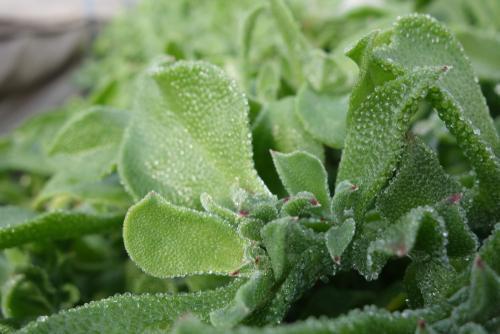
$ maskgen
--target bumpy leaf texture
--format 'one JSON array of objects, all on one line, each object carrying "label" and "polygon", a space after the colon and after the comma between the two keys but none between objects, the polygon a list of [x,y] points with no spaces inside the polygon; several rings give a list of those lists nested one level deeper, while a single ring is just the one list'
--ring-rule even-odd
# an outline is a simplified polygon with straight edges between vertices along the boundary
[{"label": "bumpy leaf texture", "polygon": [[127,189],[137,198],[143,197],[150,191],[154,190],[173,203],[200,209],[200,195],[204,192],[209,193],[215,200],[228,206],[231,205],[228,189],[235,185],[254,193],[268,193],[267,189],[256,173],[253,166],[251,146],[251,137],[248,127],[248,106],[247,101],[234,82],[227,77],[221,69],[204,62],[189,62],[181,61],[174,64],[163,63],[153,66],[144,76],[142,81],[139,85],[132,122],[125,136],[119,166],[119,170]]},{"label": "bumpy leaf texture", "polygon": [[328,187],[328,176],[320,160],[308,153],[299,151],[288,154],[273,152],[272,155],[276,170],[283,184],[290,195],[294,195],[300,192],[305,191],[309,192],[315,195],[317,201],[321,204],[322,210],[325,214],[329,214],[331,207],[330,195]]},{"label": "bumpy leaf texture", "polygon": [[87,234],[96,233],[120,227],[123,220],[123,215],[119,214],[103,214],[72,211],[56,211],[39,214],[19,207],[5,206],[7,207],[0,207],[0,248],[7,248],[38,240],[52,240],[76,237]]},{"label": "bumpy leaf texture", "polygon": [[[353,92],[347,122],[347,136],[337,179],[337,184],[344,180],[348,180],[359,186],[360,196],[356,211],[362,214],[372,202],[375,196],[381,189],[395,168],[403,148],[403,138],[409,126],[409,119],[415,111],[418,101],[424,97],[429,89],[439,78],[443,72],[442,69],[426,68],[421,68],[414,72],[410,73],[376,87],[360,102]],[[361,80],[357,90],[365,90]],[[357,47],[362,47],[360,43]]]},{"label": "bumpy leaf texture", "polygon": [[482,94],[480,88],[469,61],[466,57],[462,47],[453,35],[440,23],[428,16],[420,15],[410,15],[399,20],[393,28],[390,43],[375,50],[375,57],[393,72],[411,73],[424,66],[445,66],[449,69],[443,79],[435,83],[435,88],[431,97],[434,106],[452,134],[456,137],[459,145],[475,170],[479,181],[479,187],[469,210],[469,215],[475,225],[491,227],[500,216],[500,186],[500,161],[498,157],[500,153],[500,140],[488,111],[485,99]]},{"label": "bumpy leaf texture", "polygon": [[187,313],[193,314],[206,321],[210,312],[225,305],[233,298],[236,291],[242,284],[244,280],[237,280],[227,286],[214,290],[196,293],[175,295],[163,294],[151,295],[153,294],[137,295],[125,294],[94,302],[48,317],[42,317],[22,329],[19,333],[65,333],[69,334],[88,333],[138,333],[167,331],[175,320]]},{"label": "bumpy leaf texture", "polygon": [[217,217],[171,204],[157,194],[151,193],[128,211],[124,224],[123,233],[125,246],[131,259],[139,265],[145,272],[158,277],[175,277],[205,273],[228,274],[237,270],[243,263],[243,257],[245,242],[231,225]]}]

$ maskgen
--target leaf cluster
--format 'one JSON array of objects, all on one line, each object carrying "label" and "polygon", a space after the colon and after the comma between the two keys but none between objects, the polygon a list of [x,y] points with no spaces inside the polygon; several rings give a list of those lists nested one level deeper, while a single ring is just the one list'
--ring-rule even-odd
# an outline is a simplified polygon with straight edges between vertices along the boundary
[{"label": "leaf cluster", "polygon": [[80,84],[90,89],[89,96],[71,101],[58,110],[40,114],[0,140],[0,237],[1,331],[27,333],[365,333],[494,333],[500,329],[500,157],[498,81],[499,77],[500,6],[494,1],[383,1],[380,7],[365,5],[348,9],[341,2],[321,1],[272,1],[145,1],[112,23],[97,41],[93,54],[79,74]]}]

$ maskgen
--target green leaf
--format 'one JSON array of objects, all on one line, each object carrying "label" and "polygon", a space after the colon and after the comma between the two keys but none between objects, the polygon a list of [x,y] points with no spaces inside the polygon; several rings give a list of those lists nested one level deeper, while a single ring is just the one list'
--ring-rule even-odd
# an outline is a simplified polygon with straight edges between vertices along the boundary
[{"label": "green leaf", "polygon": [[[108,174],[116,163],[118,154],[118,148],[121,143],[124,130],[128,123],[129,115],[125,112],[103,107],[95,107],[88,110],[80,112],[68,120],[55,136],[55,138],[48,152],[58,164],[58,168],[64,170],[68,168],[73,168],[78,170],[78,176],[82,179],[86,173],[98,176]],[[75,170],[72,175],[76,175]]]},{"label": "green leaf", "polygon": [[119,148],[121,144],[124,131],[129,119],[129,113],[104,107],[94,107],[87,110],[79,112],[72,117],[59,129],[48,151],[52,165],[57,166],[55,175],[47,182],[35,200],[35,206],[39,207],[51,199],[57,200],[58,197],[67,197],[98,205],[117,206],[123,208],[130,205],[130,199],[117,179],[116,175],[110,175],[116,166]]},{"label": "green leaf", "polygon": [[391,221],[394,221],[413,208],[418,206],[431,205],[453,194],[461,193],[462,189],[459,183],[447,174],[442,168],[436,155],[423,141],[416,137],[409,137],[396,176],[392,178],[389,184],[380,194],[377,198],[376,204],[378,209],[382,215]]},{"label": "green leaf", "polygon": [[368,255],[369,259],[375,253],[383,253],[389,255],[396,255],[400,257],[408,254],[415,261],[423,261],[431,258],[437,261],[446,259],[446,252],[447,236],[443,219],[430,207],[419,207],[412,210],[397,222],[389,226],[383,233],[383,238],[375,241],[371,244],[368,250]]},{"label": "green leaf", "polygon": [[34,241],[64,239],[76,237],[86,234],[98,233],[104,231],[120,227],[124,217],[120,214],[103,214],[74,211],[53,211],[40,214],[18,207],[6,206],[0,208],[0,249],[12,247]]},{"label": "green leaf", "polygon": [[45,272],[37,268],[30,268],[21,273],[15,274],[2,286],[2,294],[1,298],[2,314],[7,318],[23,318],[28,319],[54,312],[55,308],[53,304],[53,296],[56,292],[55,288],[51,285]]},{"label": "green leaf", "polygon": [[357,203],[359,192],[358,193],[359,187],[347,180],[344,180],[336,185],[335,193],[332,199],[332,211],[335,221],[339,222],[343,222],[347,219],[353,217],[354,213],[353,206]]},{"label": "green leaf", "polygon": [[256,80],[256,94],[257,98],[261,101],[268,101],[270,102],[276,99],[278,92],[280,88],[281,80],[279,69],[277,65],[271,62],[266,62],[261,68],[258,73]]},{"label": "green leaf", "polygon": [[467,323],[467,324],[461,327],[459,332],[457,333],[460,334],[488,334],[488,332],[481,326],[477,324],[473,323]]},{"label": "green leaf", "polygon": [[258,6],[252,10],[245,18],[243,25],[242,32],[242,39],[241,43],[242,49],[242,57],[246,66],[250,65],[249,64],[249,57],[252,44],[252,38],[256,25],[258,19],[261,14],[264,13],[265,7],[263,6]]},{"label": "green leaf", "polygon": [[306,191],[315,195],[317,200],[321,205],[321,209],[324,214],[329,214],[331,209],[330,196],[328,186],[328,176],[320,160],[308,153],[300,151],[286,154],[276,152],[271,152],[276,169],[283,184],[290,195],[295,195],[302,191]]},{"label": "green leaf", "polygon": [[151,193],[141,201],[129,209],[124,224],[123,235],[125,246],[131,259],[148,274],[158,277],[176,277],[203,273],[230,274],[242,266],[244,259],[243,255],[245,243],[238,235],[235,229],[228,223],[215,216],[176,206],[170,203],[157,194]]},{"label": "green leaf", "polygon": [[258,141],[265,141],[259,145],[258,155],[264,155],[268,154],[269,149],[277,150],[281,152],[288,153],[298,150],[305,151],[312,154],[322,160],[324,159],[324,150],[322,145],[313,138],[310,134],[305,131],[295,111],[295,97],[287,97],[282,99],[269,103],[256,120],[254,126],[254,133]]},{"label": "green leaf", "polygon": [[297,96],[296,107],[297,114],[305,129],[313,138],[327,146],[334,148],[342,148],[346,134],[346,115],[348,107],[349,95],[334,95],[317,92],[306,85],[299,92]]},{"label": "green leaf", "polygon": [[314,213],[315,209],[321,206],[320,205],[316,198],[312,193],[306,192],[300,192],[292,196],[287,197],[283,199],[283,203],[280,212],[281,216],[289,216],[294,217],[309,216]]},{"label": "green leaf", "polygon": [[409,121],[417,106],[418,101],[427,94],[428,89],[438,80],[442,73],[442,69],[421,68],[421,69],[375,87],[372,92],[361,101],[362,93],[367,88],[362,85],[369,85],[369,83],[363,83],[363,76],[358,84],[356,95],[353,91],[347,122],[347,135],[337,178],[337,186],[341,181],[348,180],[359,186],[359,199],[355,211],[361,214],[366,210],[392,173],[401,155],[404,136],[409,126]]},{"label": "green leaf", "polygon": [[256,325],[261,326],[269,324],[278,324],[282,321],[293,304],[299,300],[302,296],[314,286],[319,279],[325,277],[334,271],[331,260],[328,255],[328,252],[321,239],[316,244],[310,243],[311,247],[304,250],[281,285],[277,287],[275,295],[273,295],[268,304],[258,310],[243,323],[249,325]]},{"label": "green leaf", "polygon": [[303,51],[308,48],[307,43],[292,15],[289,9],[285,4],[283,0],[271,0],[270,3],[271,12],[276,23],[276,27],[282,36],[287,48],[287,56],[290,69],[295,84],[300,85],[304,79],[303,59]]},{"label": "green leaf", "polygon": [[456,283],[458,274],[454,268],[448,263],[431,259],[427,261],[413,262],[406,269],[404,281],[408,297],[408,303],[411,308],[424,307],[428,307],[446,302],[446,300],[452,292],[456,291],[457,287]]},{"label": "green leaf", "polygon": [[75,109],[70,103],[67,107],[43,113],[37,114],[30,118],[3,140],[0,146],[0,155],[3,157],[0,160],[0,171],[17,170],[35,173],[45,175],[49,175],[55,170],[47,156],[46,151],[58,129],[62,126]]},{"label": "green leaf", "polygon": [[248,103],[233,81],[228,78],[220,69],[207,63],[181,61],[176,63],[155,65],[143,76],[136,98],[133,119],[124,139],[119,166],[119,171],[128,190],[137,198],[141,198],[152,190],[157,192],[173,203],[196,208],[201,208],[199,200],[201,193],[206,192],[221,204],[230,205],[229,189],[236,184],[250,192],[268,194],[268,191],[257,175],[252,162],[251,137],[248,127]]},{"label": "green leaf", "polygon": [[352,243],[352,248],[347,256],[346,263],[352,263],[353,267],[369,280],[376,279],[388,259],[393,256],[399,257],[408,256],[415,261],[426,261],[432,258],[436,261],[447,261],[446,248],[447,238],[444,221],[432,207],[419,207],[412,210],[402,217],[395,223],[389,224],[385,221],[365,221],[356,227],[356,234]]},{"label": "green leaf", "polygon": [[435,327],[440,329],[440,332],[458,332],[463,327],[468,328],[467,324],[474,323],[481,326],[488,332],[494,332],[498,331],[500,311],[499,296],[500,278],[495,271],[491,269],[485,261],[478,255],[475,259],[467,271],[467,278],[470,278],[470,285],[459,290],[448,300],[452,307],[448,318],[436,323]]},{"label": "green leaf", "polygon": [[34,203],[35,207],[40,207],[51,199],[56,202],[59,199],[74,199],[98,206],[103,205],[124,212],[131,204],[131,198],[125,191],[117,175],[112,174],[101,179],[90,179],[81,178],[76,175],[69,175],[80,169],[73,169],[71,173],[62,172],[55,175],[46,183],[43,188],[37,196]]},{"label": "green leaf", "polygon": [[500,224],[496,224],[494,229],[488,238],[484,241],[482,246],[480,249],[479,253],[482,259],[487,262],[496,273],[500,276]]},{"label": "green leaf", "polygon": [[338,264],[340,264],[342,255],[350,243],[354,236],[356,227],[353,219],[349,218],[343,222],[338,225],[331,227],[325,235],[325,239],[328,250],[330,255],[334,261]]},{"label": "green leaf", "polygon": [[210,319],[213,324],[218,327],[233,327],[241,322],[259,307],[272,297],[271,290],[275,282],[272,271],[268,270],[257,270],[250,276],[249,280],[238,289],[234,299],[225,307],[215,311],[210,314]]},{"label": "green leaf", "polygon": [[262,333],[273,334],[334,334],[338,333],[347,334],[363,333],[386,334],[390,333],[397,334],[402,334],[404,333],[413,334],[417,326],[417,321],[426,314],[418,310],[417,311],[409,310],[402,312],[397,312],[391,313],[387,311],[373,307],[366,307],[362,310],[352,310],[347,314],[334,319],[326,319],[328,318],[316,319],[311,318],[305,321],[299,321],[292,324],[285,324],[278,326],[268,326],[263,328],[253,327],[242,327],[230,330],[223,328],[217,328],[206,325],[192,319],[181,321],[174,327],[174,334],[195,334],[199,333],[210,334],[258,334]]},{"label": "green leaf", "polygon": [[489,320],[500,316],[500,276],[493,270],[480,257],[476,257],[471,274],[471,283],[468,301],[466,304],[467,309],[466,312],[467,318],[472,321],[479,323],[485,323]]},{"label": "green leaf", "polygon": [[450,257],[466,257],[471,255],[476,252],[478,245],[477,237],[470,229],[465,211],[457,200],[455,200],[461,196],[453,195],[451,197],[444,200],[434,206],[440,216],[444,219],[448,238],[447,249],[447,255]]},{"label": "green leaf", "polygon": [[[458,109],[463,118],[460,122],[467,128],[472,127],[479,130],[478,136],[498,154],[500,147],[500,142],[488,112],[486,102],[477,83],[470,62],[465,55],[462,47],[450,31],[436,20],[427,15],[409,15],[398,20],[393,29],[390,44],[381,47],[375,51],[376,57],[388,64],[396,71],[413,72],[417,67],[428,66],[449,66],[449,73],[436,86],[444,92],[450,105],[434,106],[443,113],[454,114],[451,110]],[[447,122],[448,127],[453,134],[459,130],[453,126]],[[442,117],[444,121],[451,120],[450,117]]]},{"label": "green leaf", "polygon": [[319,237],[315,233],[299,224],[295,219],[288,217],[275,220],[265,225],[261,232],[263,243],[269,256],[276,281],[282,281],[291,269],[297,262],[305,251],[313,244],[318,242]]},{"label": "green leaf", "polygon": [[202,206],[207,212],[218,216],[222,219],[229,223],[236,225],[237,223],[237,214],[234,212],[216,203],[210,195],[206,193],[202,193],[200,197],[200,201]]},{"label": "green leaf", "polygon": [[244,280],[237,280],[227,286],[214,290],[195,293],[174,295],[168,294],[160,294],[152,295],[148,294],[138,295],[125,294],[94,302],[48,317],[42,317],[21,329],[18,333],[66,333],[70,334],[87,333],[141,333],[145,331],[166,331],[176,319],[188,312],[195,314],[203,320],[208,321],[209,312],[224,306],[232,299]]},{"label": "green leaf", "polygon": [[473,69],[480,79],[494,81],[500,80],[500,37],[497,32],[480,29],[475,29],[469,26],[464,26],[453,30],[456,36],[464,48],[466,56],[470,57]]},{"label": "green leaf", "polygon": [[410,15],[399,20],[393,30],[390,43],[375,50],[376,57],[394,72],[410,73],[424,66],[445,66],[449,69],[447,75],[440,81],[436,81],[436,89],[431,96],[433,105],[438,111],[440,117],[446,124],[451,133],[455,136],[460,147],[477,173],[480,188],[478,194],[474,197],[474,201],[469,209],[469,217],[474,217],[475,224],[490,227],[500,216],[500,208],[497,204],[500,200],[500,188],[496,185],[500,184],[500,140],[488,111],[485,99],[478,84],[469,61],[466,57],[460,44],[452,34],[442,25],[428,16],[422,15]]}]

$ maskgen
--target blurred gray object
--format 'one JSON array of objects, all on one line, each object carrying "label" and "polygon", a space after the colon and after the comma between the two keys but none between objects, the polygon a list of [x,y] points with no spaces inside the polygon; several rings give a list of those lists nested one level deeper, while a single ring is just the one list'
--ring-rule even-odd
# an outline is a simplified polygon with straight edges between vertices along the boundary
[{"label": "blurred gray object", "polygon": [[62,104],[70,96],[80,92],[71,79],[82,58],[89,49],[92,41],[103,22],[107,21],[123,7],[131,5],[133,1],[107,0],[103,1],[61,0],[1,0],[0,5],[0,135],[17,125],[30,114],[52,108]]}]

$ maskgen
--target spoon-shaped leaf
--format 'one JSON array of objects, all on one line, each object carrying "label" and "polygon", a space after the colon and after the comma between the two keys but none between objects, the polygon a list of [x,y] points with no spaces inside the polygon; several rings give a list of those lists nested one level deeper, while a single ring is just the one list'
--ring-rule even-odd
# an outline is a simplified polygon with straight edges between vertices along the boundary
[{"label": "spoon-shaped leaf", "polygon": [[124,140],[119,166],[119,170],[127,188],[137,198],[141,198],[151,191],[156,191],[173,203],[201,209],[199,198],[203,192],[207,192],[217,201],[230,206],[229,189],[236,184],[245,190],[256,193],[269,193],[257,175],[252,162],[251,136],[248,126],[248,106],[247,101],[234,82],[227,77],[221,69],[207,63],[181,61],[170,65],[158,65],[145,74],[139,87],[132,121]]},{"label": "spoon-shaped leaf", "polygon": [[243,263],[244,242],[238,235],[235,229],[228,223],[215,216],[172,205],[156,193],[151,193],[129,210],[125,219],[123,234],[125,246],[131,259],[135,262],[146,272],[157,277],[175,277],[205,273],[229,274],[238,269]]}]

